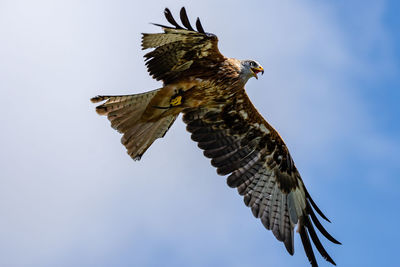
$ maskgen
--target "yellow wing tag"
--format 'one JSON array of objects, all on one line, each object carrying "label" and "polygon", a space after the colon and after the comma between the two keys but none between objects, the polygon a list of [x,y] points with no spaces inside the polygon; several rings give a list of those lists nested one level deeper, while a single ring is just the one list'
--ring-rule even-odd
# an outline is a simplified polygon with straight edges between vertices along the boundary
[{"label": "yellow wing tag", "polygon": [[175,96],[177,97],[171,98],[170,103],[171,106],[178,106],[182,104],[182,96],[180,95]]}]

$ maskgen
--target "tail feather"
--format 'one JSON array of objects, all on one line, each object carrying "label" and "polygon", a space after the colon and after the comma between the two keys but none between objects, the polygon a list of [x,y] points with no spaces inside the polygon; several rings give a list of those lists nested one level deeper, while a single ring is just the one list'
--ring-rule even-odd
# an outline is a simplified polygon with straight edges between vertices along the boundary
[{"label": "tail feather", "polygon": [[[112,127],[124,135],[121,140],[122,143],[127,149],[128,154],[135,160],[139,160],[143,154],[151,145],[156,139],[164,136],[177,117],[177,114],[161,116],[158,119],[150,121],[142,120],[142,117],[152,99],[161,89],[157,89],[146,93],[131,95],[105,96],[97,96],[91,99],[94,104],[103,101],[107,101],[96,107],[96,112],[100,115],[107,115]],[[159,112],[159,110],[155,110],[155,112]]]},{"label": "tail feather", "polygon": [[170,115],[159,120],[155,122],[146,122],[140,123],[136,125],[124,134],[121,141],[127,149],[128,154],[135,160],[140,160],[141,157],[156,139],[161,138],[164,136],[177,117],[177,115]]},{"label": "tail feather", "polygon": [[131,109],[133,110],[142,107],[146,108],[147,105],[160,89],[158,89],[145,93],[130,95],[104,96],[97,96],[92,98],[91,100],[94,104],[102,101],[107,100],[105,103],[96,107],[96,112],[100,115],[108,115],[114,111]]},{"label": "tail feather", "polygon": [[141,117],[143,113],[145,108],[131,109],[133,108],[127,108],[124,110],[122,110],[118,112],[113,112],[113,114],[109,114],[108,117],[111,123],[112,128],[117,130],[118,132],[123,133],[127,132],[133,125],[135,125]]}]

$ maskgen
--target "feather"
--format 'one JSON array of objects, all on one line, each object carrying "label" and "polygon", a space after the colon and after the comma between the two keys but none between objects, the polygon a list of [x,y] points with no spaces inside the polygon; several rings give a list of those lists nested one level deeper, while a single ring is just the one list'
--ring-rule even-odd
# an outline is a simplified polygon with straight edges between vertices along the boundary
[{"label": "feather", "polygon": [[[186,29],[179,25],[174,18],[170,10],[167,8],[163,11],[168,22],[176,28],[158,24],[153,24],[164,28],[164,33],[157,33],[151,34],[147,33],[142,35],[142,49],[154,48],[154,50],[145,54],[146,65],[150,74],[154,79],[163,81],[165,85],[172,83],[180,78],[191,76],[194,64],[197,72],[202,71],[214,75],[214,67],[210,67],[210,62],[213,66],[222,62],[226,59],[219,51],[217,45],[218,39],[214,34],[205,33],[200,24],[202,31],[196,32],[191,25],[186,12],[185,8],[181,8],[180,15],[181,21]],[[199,28],[198,22],[195,26]]]},{"label": "feather", "polygon": [[[211,165],[217,168],[230,164],[238,160],[242,160],[250,155],[250,153],[254,151],[254,149],[250,147],[241,147],[241,148],[219,157],[214,157],[211,161]],[[239,169],[235,171],[240,171],[240,169]]]},{"label": "feather", "polygon": [[92,98],[91,101],[94,103],[96,103],[107,100],[106,102],[96,107],[96,110],[99,115],[107,115],[118,110],[129,108],[130,109],[144,109],[155,94],[161,90],[157,89],[155,90],[144,93],[129,95],[104,96],[97,96]]},{"label": "feather", "polygon": [[[293,255],[294,253],[294,242],[293,225],[289,223],[285,233],[286,238],[284,242],[285,247],[290,255]],[[289,218],[288,219],[289,221]]]},{"label": "feather", "polygon": [[269,216],[268,220],[270,223],[270,230],[273,227],[277,211],[277,207],[276,202],[277,202],[278,194],[279,190],[277,184],[275,184],[272,190],[270,200],[268,204]]},{"label": "feather", "polygon": [[154,122],[150,122],[142,124],[137,124],[131,127],[122,137],[121,142],[126,146],[128,154],[135,160],[140,160],[141,157],[155,140],[158,138],[162,138],[175,120],[177,116],[171,115],[164,118],[158,121]]},{"label": "feather", "polygon": [[217,173],[220,175],[225,175],[229,174],[237,169],[241,168],[241,167],[245,166],[250,162],[251,164],[251,161],[256,161],[258,156],[258,151],[253,150],[252,152],[251,152],[246,156],[241,159],[231,162],[226,162],[227,164],[217,168]]},{"label": "feather", "polygon": [[252,180],[248,187],[246,188],[247,190],[244,196],[244,202],[246,206],[251,207],[250,203],[253,197],[255,197],[253,194],[254,191],[257,185],[262,178],[263,180],[262,173],[256,173],[252,178]]},{"label": "feather", "polygon": [[187,15],[186,11],[184,7],[182,7],[180,11],[180,16],[182,23],[188,30],[193,31],[194,31],[194,30],[191,25]]},{"label": "feather", "polygon": [[316,247],[319,252],[326,260],[334,265],[336,265],[336,264],[324,248],[321,243],[312,225],[308,216],[303,218],[305,219],[305,224],[307,228],[312,240]]},{"label": "feather", "polygon": [[323,218],[327,221],[330,222],[330,220],[326,217],[315,203],[311,197],[306,189],[305,190],[306,198],[309,200],[312,206],[322,218]]},{"label": "feather", "polygon": [[[224,106],[210,107],[208,112],[206,105],[196,111],[190,108],[184,115],[183,119],[187,126],[188,131],[192,132],[192,139],[198,142],[198,146],[205,150],[203,154],[211,159],[211,165],[217,168],[217,173],[221,175],[230,174],[226,180],[230,187],[237,187],[239,194],[243,195],[245,205],[249,206],[254,216],[261,219],[264,226],[273,232],[274,236],[280,241],[284,242],[285,247],[289,254],[294,254],[294,225],[300,222],[299,228],[305,251],[310,261],[315,267],[316,263],[309,236],[316,246],[320,254],[329,261],[331,260],[319,240],[312,225],[303,226],[305,221],[309,220],[308,215],[314,221],[315,215],[307,211],[307,198],[304,186],[288,150],[279,136],[265,121],[254,121],[254,117],[259,115],[251,105],[244,93],[238,93],[233,100],[229,101]],[[323,235],[326,235],[326,231],[319,222],[313,222]],[[331,241],[337,241],[328,235]]]},{"label": "feather", "polygon": [[[243,195],[247,194],[250,190],[252,190],[250,186],[251,186],[256,178],[254,177],[259,176],[260,176],[260,170],[256,168],[253,167],[243,174],[241,180],[237,182],[233,181],[228,181],[228,186],[231,182],[232,186],[235,184],[239,184],[236,186],[239,194],[243,196]],[[237,174],[233,173],[229,176],[233,176]],[[240,177],[237,178],[235,177],[231,179],[240,179]]]},{"label": "feather", "polygon": [[259,177],[253,185],[251,192],[249,192],[249,196],[251,193],[251,196],[248,206],[251,207],[253,214],[256,217],[258,217],[259,210],[258,210],[260,202],[263,198],[264,197],[263,193],[262,193],[266,183],[269,181],[262,178],[264,178],[262,174],[260,172]]},{"label": "feather", "polygon": [[308,206],[307,209],[307,211],[311,218],[313,222],[317,228],[321,233],[322,234],[330,241],[336,244],[340,244],[341,246],[341,243],[331,236],[327,231],[322,225],[319,221],[315,214],[310,206]]},{"label": "feather", "polygon": [[192,134],[191,139],[194,141],[198,142],[217,141],[221,141],[221,139],[225,139],[226,137],[226,136],[222,130],[218,130],[220,131],[215,131],[211,133],[207,134],[208,133],[200,134]]},{"label": "feather", "polygon": [[228,186],[232,187],[236,187],[238,188],[238,192],[242,195],[242,193],[245,189],[246,185],[243,186],[246,182],[248,180],[258,172],[261,168],[263,164],[262,165],[262,161],[261,157],[260,159],[249,167],[239,169],[235,171],[227,178],[227,182]]},{"label": "feather", "polygon": [[318,267],[318,265],[312,248],[308,234],[306,229],[304,225],[299,225],[299,233],[303,244],[304,250],[307,256],[310,263],[313,267]]},{"label": "feather", "polygon": [[203,153],[205,157],[210,158],[218,157],[231,152],[232,151],[237,150],[239,147],[240,146],[236,143],[232,143],[232,144],[217,148],[213,149],[205,150]]},{"label": "feather", "polygon": [[202,26],[199,18],[197,18],[196,23],[196,27],[198,31],[198,32],[202,33],[206,33],[205,32]]},{"label": "feather", "polygon": [[[180,42],[186,39],[184,35],[175,34],[157,33],[147,34],[149,33],[143,33],[142,36],[142,49],[153,48],[159,47],[159,49],[157,49],[151,52],[152,53],[147,53],[144,57],[148,58],[150,54],[151,55],[160,55],[155,51],[160,51],[162,48],[163,52],[168,51],[168,49],[174,48],[180,45],[176,42]],[[168,46],[165,45],[170,45]]]},{"label": "feather", "polygon": [[167,21],[176,27],[176,29],[183,29],[175,20],[172,15],[171,11],[167,8],[165,8],[164,12],[165,18],[166,16]]},{"label": "feather", "polygon": [[285,220],[285,219],[287,215],[287,195],[285,194],[281,194],[280,206],[279,217],[280,215],[279,226],[279,235],[282,240],[283,242],[284,240]]},{"label": "feather", "polygon": [[[297,223],[298,219],[298,217],[301,213],[298,215],[298,211],[296,209],[296,205],[294,197],[294,193],[293,191],[289,193],[287,197],[287,202],[289,214],[289,217],[292,223],[295,224]],[[299,211],[301,212],[301,210]]]}]

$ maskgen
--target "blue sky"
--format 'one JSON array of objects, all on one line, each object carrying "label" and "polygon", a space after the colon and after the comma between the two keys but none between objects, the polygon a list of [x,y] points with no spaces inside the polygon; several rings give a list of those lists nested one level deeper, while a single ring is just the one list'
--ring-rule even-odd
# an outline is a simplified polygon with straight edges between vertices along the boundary
[{"label": "blue sky", "polygon": [[[395,266],[398,251],[399,189],[400,110],[398,106],[400,82],[399,1],[289,1],[205,1],[0,1],[0,89],[2,94],[0,146],[1,172],[0,181],[0,266],[309,266],[297,234],[294,256],[288,255],[283,245],[254,218],[236,191],[228,188],[224,178],[217,175],[190,137],[181,121],[176,122],[164,139],[156,141],[140,162],[133,162],[119,141],[120,135],[111,128],[107,120],[97,115],[88,98],[98,94],[126,94],[144,92],[161,86],[146,73],[140,48],[140,33],[159,31],[148,22],[164,23],[163,10],[167,5],[175,14],[183,4],[191,18],[201,17],[204,30],[218,34],[220,51],[228,57],[256,59],[267,71],[259,80],[251,79],[245,87],[253,102],[266,119],[280,132],[288,146],[310,194],[332,222],[323,224],[344,245],[338,246],[322,241],[339,266]],[[321,266],[330,266],[322,258],[317,257]]]}]

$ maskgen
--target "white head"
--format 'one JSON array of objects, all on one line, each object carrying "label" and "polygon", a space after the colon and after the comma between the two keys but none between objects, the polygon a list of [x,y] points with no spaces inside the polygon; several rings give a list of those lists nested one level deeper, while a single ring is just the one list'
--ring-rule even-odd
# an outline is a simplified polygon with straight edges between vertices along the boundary
[{"label": "white head", "polygon": [[257,75],[260,71],[263,75],[264,71],[264,70],[262,66],[257,62],[253,60],[241,60],[240,62],[241,66],[240,77],[244,80],[245,84],[250,78],[254,77],[257,79],[258,79]]}]

